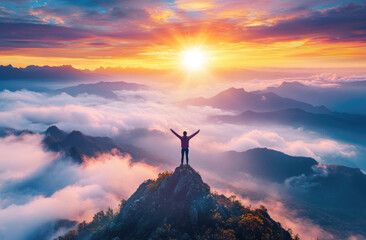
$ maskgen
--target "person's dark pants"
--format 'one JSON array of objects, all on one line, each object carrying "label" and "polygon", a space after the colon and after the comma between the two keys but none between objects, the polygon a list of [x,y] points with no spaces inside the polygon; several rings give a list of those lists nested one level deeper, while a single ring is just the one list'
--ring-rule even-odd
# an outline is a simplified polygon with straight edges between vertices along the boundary
[{"label": "person's dark pants", "polygon": [[186,149],[182,148],[181,151],[181,164],[183,164],[184,154],[185,152],[186,156],[186,163],[188,164],[189,159],[188,158],[189,149],[187,147]]}]

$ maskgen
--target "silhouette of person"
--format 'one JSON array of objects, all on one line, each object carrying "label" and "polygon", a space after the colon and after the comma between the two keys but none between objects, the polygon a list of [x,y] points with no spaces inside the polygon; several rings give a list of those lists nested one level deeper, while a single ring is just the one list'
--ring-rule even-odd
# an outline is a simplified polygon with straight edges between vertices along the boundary
[{"label": "silhouette of person", "polygon": [[183,164],[184,154],[185,152],[186,156],[186,162],[188,165],[189,158],[188,160],[189,146],[189,140],[199,133],[201,131],[199,130],[195,132],[195,133],[189,136],[187,136],[187,132],[185,131],[183,132],[183,136],[181,136],[178,134],[172,129],[170,129],[174,135],[176,135],[181,141],[181,165]]}]

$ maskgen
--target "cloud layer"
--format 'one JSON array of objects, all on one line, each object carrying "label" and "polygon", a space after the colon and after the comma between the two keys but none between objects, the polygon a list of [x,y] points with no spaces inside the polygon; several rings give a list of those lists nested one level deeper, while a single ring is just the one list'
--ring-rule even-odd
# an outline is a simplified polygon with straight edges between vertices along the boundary
[{"label": "cloud layer", "polygon": [[[0,126],[18,129],[28,129],[38,133],[0,138],[0,238],[11,239],[21,239],[32,234],[42,225],[58,219],[89,220],[95,212],[109,207],[116,208],[120,200],[129,196],[134,192],[140,183],[149,178],[156,178],[159,171],[163,170],[141,163],[132,164],[129,156],[116,152],[101,155],[86,159],[82,165],[76,165],[56,154],[44,152],[41,142],[44,132],[49,125],[56,125],[64,131],[79,130],[88,135],[113,137],[116,141],[122,141],[141,147],[150,152],[169,160],[174,165],[179,163],[179,141],[168,130],[172,128],[179,132],[186,130],[190,133],[201,128],[200,134],[191,141],[191,162],[214,184],[219,178],[212,169],[228,162],[217,163],[213,160],[217,153],[228,150],[244,151],[256,147],[267,147],[282,151],[288,154],[314,157],[323,163],[333,163],[330,154],[349,160],[359,157],[359,151],[357,147],[298,129],[282,127],[246,127],[227,124],[216,125],[207,121],[207,116],[231,113],[209,107],[189,107],[180,105],[179,101],[192,95],[201,95],[216,92],[215,88],[202,87],[193,89],[178,88],[167,88],[162,91],[126,91],[116,92],[118,99],[107,99],[93,95],[83,94],[74,97],[63,93],[54,95],[24,90],[12,92],[7,90],[0,92]],[[266,205],[270,205],[270,215],[292,228],[298,233],[303,233],[306,226],[313,227],[312,236],[324,236],[328,234],[307,220],[298,219],[296,214],[285,210],[280,200],[261,200]],[[277,185],[261,187],[246,175],[239,182],[234,175],[227,178],[225,185],[229,182],[247,186],[249,191],[260,191],[276,195],[284,190]],[[15,232],[13,226],[23,226]],[[235,192],[235,188],[228,189]]]},{"label": "cloud layer", "polygon": [[[51,154],[43,152],[40,143],[39,135],[25,135],[18,139],[16,144],[7,145],[6,152],[18,153],[13,160],[22,167],[16,167],[17,172],[11,176],[12,178],[4,179],[4,176],[9,177],[8,173],[3,174],[2,187],[6,186],[6,192],[0,188],[2,192],[0,199],[1,206],[0,211],[0,238],[9,240],[26,239],[37,231],[45,224],[61,219],[81,221],[90,221],[93,215],[98,211],[110,207],[116,209],[121,199],[129,197],[144,180],[157,177],[158,169],[142,163],[131,163],[129,156],[123,156],[116,152],[109,154],[104,154],[85,160],[85,164],[77,165],[65,159],[57,158]],[[39,184],[35,184],[33,175],[37,175],[50,180]],[[27,186],[34,189],[30,191],[24,190],[18,193],[19,186]],[[42,171],[48,164],[52,164],[52,171]],[[52,179],[57,179],[58,185],[52,187]],[[36,169],[32,172],[26,166],[31,166]],[[14,136],[3,139],[9,142]],[[43,163],[40,154],[44,155]],[[14,175],[18,178],[14,182]],[[22,157],[20,153],[27,154]],[[45,191],[50,193],[44,195]],[[34,140],[29,143],[29,139]]]},{"label": "cloud layer", "polygon": [[25,135],[16,136],[12,135],[4,138],[0,138],[0,187],[2,182],[22,178],[36,171],[44,165],[49,163],[52,159],[56,158],[57,154],[48,152],[44,152],[41,143],[42,135],[37,134],[31,135]]},{"label": "cloud layer", "polygon": [[[175,154],[174,147],[177,141],[169,131],[170,127],[181,133],[187,129],[189,133],[201,128],[200,137],[193,140],[192,149],[203,154],[209,152],[195,146],[203,146],[211,152],[231,150],[242,151],[257,147],[267,147],[279,150],[291,155],[309,156],[321,161],[327,162],[327,156],[330,154],[349,159],[357,156],[358,150],[353,146],[319,136],[312,133],[305,132],[301,129],[294,129],[283,127],[272,128],[264,127],[246,127],[227,124],[215,125],[206,121],[208,116],[228,113],[221,110],[208,107],[183,107],[175,103],[182,98],[180,91],[173,91],[167,94],[152,91],[122,92],[116,92],[122,100],[109,100],[96,96],[84,94],[73,97],[64,93],[57,95],[51,95],[24,90],[13,92],[5,90],[0,93],[0,98],[2,102],[0,116],[0,126],[18,129],[28,129],[34,131],[43,132],[49,125],[56,125],[61,129],[66,131],[79,130],[86,134],[96,136],[107,136],[119,139],[123,139],[136,129],[144,129],[158,131],[162,134],[149,139],[149,136],[128,138],[129,142],[143,147],[149,151],[161,154],[167,159],[172,159]],[[162,142],[166,146],[167,152],[157,151],[158,142]]]}]

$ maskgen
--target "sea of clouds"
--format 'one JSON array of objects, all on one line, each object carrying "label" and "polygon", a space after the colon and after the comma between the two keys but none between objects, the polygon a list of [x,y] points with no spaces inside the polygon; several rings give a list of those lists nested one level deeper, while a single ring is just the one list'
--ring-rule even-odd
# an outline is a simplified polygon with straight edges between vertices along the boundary
[{"label": "sea of clouds", "polygon": [[[243,178],[245,180],[234,182],[229,176],[226,180],[209,171],[214,167],[219,167],[216,162],[211,161],[218,153],[229,150],[242,151],[257,147],[266,147],[281,151],[287,154],[312,157],[324,164],[331,163],[333,157],[350,159],[350,165],[357,164],[358,150],[356,146],[298,129],[279,127],[240,126],[228,124],[217,125],[206,120],[211,115],[232,113],[210,107],[182,106],[180,100],[193,96],[208,95],[204,88],[193,90],[194,94],[188,89],[171,88],[163,90],[125,91],[116,92],[118,99],[106,99],[97,95],[81,94],[75,97],[65,93],[53,94],[23,90],[13,92],[6,90],[0,92],[0,127],[34,131],[34,134],[11,135],[0,138],[0,238],[9,240],[26,239],[46,223],[60,219],[66,219],[78,221],[90,221],[96,212],[110,207],[116,209],[121,199],[129,197],[144,180],[157,177],[158,172],[165,170],[174,170],[167,166],[155,167],[142,162],[132,163],[129,155],[113,151],[87,159],[80,165],[56,153],[46,151],[42,144],[43,134],[47,127],[54,125],[67,132],[78,130],[87,135],[111,137],[117,141],[124,140],[178,165],[180,156],[178,140],[168,130],[172,128],[179,132],[186,130],[191,133],[201,128],[200,134],[191,140],[190,163],[200,171],[209,184],[220,191],[239,195],[238,186],[252,186],[251,190],[260,190],[273,197],[255,201],[242,197],[243,202],[255,206],[266,205],[272,217],[281,222],[284,227],[290,227],[304,239],[312,239],[317,236],[332,239],[331,234],[327,233],[307,219],[299,219],[293,210],[286,210],[277,193],[282,191],[281,187],[264,188],[251,179]],[[135,129],[146,129],[148,134],[141,136],[136,136],[132,134]],[[148,135],[153,131],[160,133]],[[222,183],[229,184],[222,187]]]}]

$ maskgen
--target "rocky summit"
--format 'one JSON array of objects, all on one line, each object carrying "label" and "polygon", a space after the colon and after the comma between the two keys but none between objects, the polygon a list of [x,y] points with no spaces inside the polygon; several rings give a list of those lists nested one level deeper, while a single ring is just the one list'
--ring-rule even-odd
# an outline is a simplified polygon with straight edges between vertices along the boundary
[{"label": "rocky summit", "polygon": [[231,240],[238,239],[255,239],[288,240],[292,239],[288,231],[284,230],[279,223],[274,221],[263,206],[259,209],[252,209],[244,206],[233,197],[228,198],[223,195],[211,192],[208,184],[204,183],[200,175],[190,165],[181,165],[175,169],[174,173],[164,172],[159,174],[157,180],[148,180],[141,184],[135,193],[127,201],[122,201],[119,211],[115,213],[110,210],[106,212],[101,211],[95,215],[93,221],[88,224],[84,222],[65,236],[57,238],[60,240],[73,240],[90,239],[97,240],[162,239],[192,240],[215,239],[227,239]]}]

